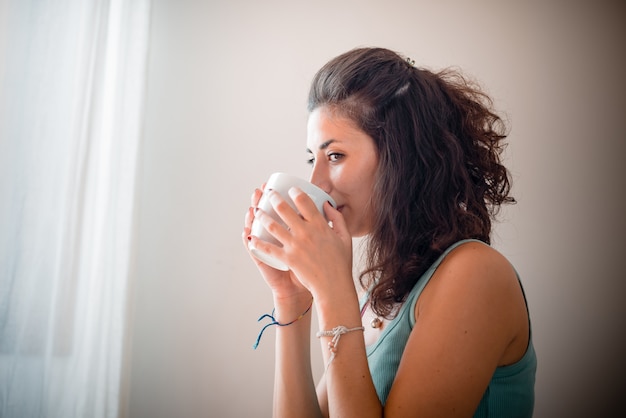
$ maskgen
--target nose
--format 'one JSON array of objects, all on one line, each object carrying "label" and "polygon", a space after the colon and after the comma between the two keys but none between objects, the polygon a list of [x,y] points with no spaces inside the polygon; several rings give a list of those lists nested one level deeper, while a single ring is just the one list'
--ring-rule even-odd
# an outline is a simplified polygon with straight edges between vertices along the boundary
[{"label": "nose", "polygon": [[330,194],[332,188],[332,184],[329,177],[327,168],[323,164],[319,164],[315,163],[309,179],[309,181],[313,184],[317,186],[327,193]]}]

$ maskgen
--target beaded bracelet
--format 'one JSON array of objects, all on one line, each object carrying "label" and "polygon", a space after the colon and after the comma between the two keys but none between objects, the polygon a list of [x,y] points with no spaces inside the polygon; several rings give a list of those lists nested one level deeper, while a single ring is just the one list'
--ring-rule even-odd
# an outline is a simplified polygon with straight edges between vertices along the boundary
[{"label": "beaded bracelet", "polygon": [[344,326],[340,325],[328,331],[320,331],[315,335],[319,338],[324,337],[333,337],[328,344],[329,351],[331,352],[331,356],[326,367],[327,370],[334,359],[337,352],[338,343],[341,335],[346,334],[350,332],[357,331],[363,331],[366,329],[362,326],[352,328],[348,328]]},{"label": "beaded bracelet", "polygon": [[306,310],[299,316],[295,319],[287,323],[279,323],[274,316],[275,309],[273,309],[271,314],[265,314],[261,316],[258,320],[258,322],[267,317],[271,319],[271,322],[265,325],[261,330],[254,345],[253,344],[253,349],[257,348],[259,344],[264,331],[267,328],[274,325],[284,327],[282,326],[287,326],[292,324],[303,318],[310,310],[313,304],[313,297],[310,304]]}]

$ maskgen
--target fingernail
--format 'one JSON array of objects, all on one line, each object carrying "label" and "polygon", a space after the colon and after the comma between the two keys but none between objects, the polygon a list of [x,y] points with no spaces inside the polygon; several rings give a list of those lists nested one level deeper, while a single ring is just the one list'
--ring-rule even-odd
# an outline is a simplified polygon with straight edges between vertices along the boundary
[{"label": "fingernail", "polygon": [[250,235],[248,235],[247,238],[248,241],[251,241],[252,240],[252,236]]},{"label": "fingernail", "polygon": [[278,195],[279,195],[277,191],[271,190],[268,196],[269,200],[274,204],[276,203],[280,200]]},{"label": "fingernail", "polygon": [[295,187],[291,187],[288,191],[289,196],[293,198],[302,193],[302,190],[297,187],[293,186]]}]

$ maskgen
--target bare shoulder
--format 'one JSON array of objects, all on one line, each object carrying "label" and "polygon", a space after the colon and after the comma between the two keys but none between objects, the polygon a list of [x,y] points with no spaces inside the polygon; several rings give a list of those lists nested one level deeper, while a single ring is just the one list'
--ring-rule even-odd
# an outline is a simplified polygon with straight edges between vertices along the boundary
[{"label": "bare shoulder", "polygon": [[443,270],[448,269],[461,269],[465,271],[472,272],[476,271],[491,276],[501,277],[504,275],[509,279],[515,279],[516,277],[514,270],[507,258],[494,248],[481,242],[471,241],[461,245],[453,250],[443,261],[441,266]]},{"label": "bare shoulder", "polygon": [[460,297],[466,298],[471,297],[475,300],[488,300],[495,297],[506,298],[508,293],[511,292],[511,297],[517,298],[519,294],[519,285],[515,271],[507,258],[494,248],[479,242],[472,241],[463,244],[451,251],[445,258],[437,269],[425,290],[421,300],[428,302],[431,296],[445,291],[448,297],[458,293]]},{"label": "bare shoulder", "polygon": [[476,330],[488,330],[480,333],[494,344],[500,347],[500,351],[494,354],[497,358],[497,365],[511,364],[524,355],[528,340],[528,314],[524,297],[516,272],[507,258],[494,248],[479,242],[469,242],[461,245],[449,253],[443,261],[424,290],[416,306],[416,318],[437,322],[449,320],[454,317],[454,322],[464,327]]},{"label": "bare shoulder", "polygon": [[415,309],[416,323],[410,335],[385,409],[390,414],[408,409],[423,411],[426,416],[472,416],[496,368],[505,365],[514,363],[524,355],[528,341],[528,326],[527,313],[523,296],[515,271],[507,259],[495,249],[479,242],[469,242],[461,245],[450,252],[441,263],[419,297]]}]

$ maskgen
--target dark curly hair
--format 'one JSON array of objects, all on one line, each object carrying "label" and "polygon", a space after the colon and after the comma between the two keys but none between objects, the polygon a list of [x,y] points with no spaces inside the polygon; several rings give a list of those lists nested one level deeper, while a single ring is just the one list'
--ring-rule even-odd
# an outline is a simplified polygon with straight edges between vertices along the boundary
[{"label": "dark curly hair", "polygon": [[312,111],[321,106],[329,106],[352,120],[375,141],[379,159],[372,199],[374,210],[374,226],[367,239],[366,266],[359,279],[364,288],[371,288],[371,305],[377,314],[389,317],[395,305],[405,299],[420,277],[446,248],[462,239],[474,238],[490,244],[491,221],[501,204],[516,202],[509,194],[511,186],[508,171],[501,163],[500,158],[507,129],[503,121],[492,109],[492,100],[474,84],[457,72],[449,69],[437,72],[415,67],[411,61],[392,51],[381,48],[359,48],[345,53],[333,59],[320,69],[315,76],[309,93],[308,110]]}]

